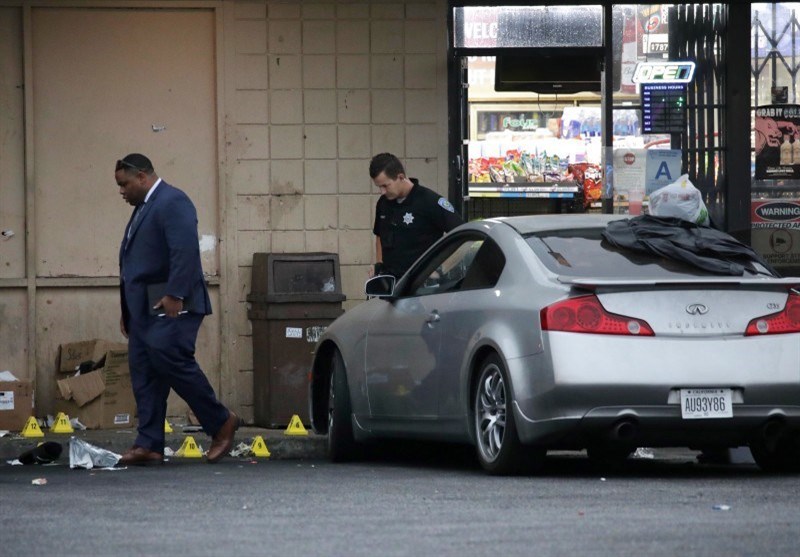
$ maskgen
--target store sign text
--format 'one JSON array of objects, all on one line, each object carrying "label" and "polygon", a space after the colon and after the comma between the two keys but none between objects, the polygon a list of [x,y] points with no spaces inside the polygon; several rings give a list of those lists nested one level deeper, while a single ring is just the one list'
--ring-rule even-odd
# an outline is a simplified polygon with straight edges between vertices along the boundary
[{"label": "store sign text", "polygon": [[491,23],[483,22],[465,22],[464,27],[464,34],[467,39],[497,39],[498,33],[498,24],[495,22]]},{"label": "store sign text", "polygon": [[798,106],[793,106],[771,106],[758,108],[756,111],[756,116],[766,118],[796,118],[800,117],[800,111]]},{"label": "store sign text", "polygon": [[534,119],[517,119],[509,117],[504,117],[502,123],[502,129],[529,130],[533,130],[537,129],[538,125],[538,121]]},{"label": "store sign text", "polygon": [[497,8],[475,7],[464,8],[464,14],[465,18],[461,27],[458,32],[461,37],[461,46],[475,48],[492,48],[497,46],[498,33],[499,29],[498,16],[498,12]]},{"label": "store sign text", "polygon": [[760,205],[755,208],[755,213],[757,217],[766,221],[788,221],[800,219],[800,205],[788,202],[773,202]]},{"label": "store sign text", "polygon": [[636,67],[632,81],[635,83],[688,83],[692,80],[695,68],[694,62],[665,62],[661,63],[639,62]]}]

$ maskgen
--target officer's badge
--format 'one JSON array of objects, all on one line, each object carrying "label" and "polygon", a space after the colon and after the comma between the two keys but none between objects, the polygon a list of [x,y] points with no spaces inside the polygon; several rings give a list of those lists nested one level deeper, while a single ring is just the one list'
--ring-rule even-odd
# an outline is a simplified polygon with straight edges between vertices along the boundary
[{"label": "officer's badge", "polygon": [[413,223],[414,219],[414,217],[412,213],[408,212],[403,216],[403,220],[406,225],[409,225]]},{"label": "officer's badge", "polygon": [[438,204],[444,209],[452,213],[456,212],[455,211],[453,206],[448,200],[443,197],[440,197],[439,201],[438,199]]}]

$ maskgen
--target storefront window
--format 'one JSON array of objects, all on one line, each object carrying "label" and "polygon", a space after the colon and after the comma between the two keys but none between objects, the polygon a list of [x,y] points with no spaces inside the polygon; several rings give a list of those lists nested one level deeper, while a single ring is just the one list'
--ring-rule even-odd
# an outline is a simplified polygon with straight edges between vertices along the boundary
[{"label": "storefront window", "polygon": [[[605,62],[602,35],[603,6],[454,7],[454,48],[483,53],[464,57],[467,81],[463,138],[467,163],[467,215],[472,217],[545,212],[576,212],[609,210],[626,213],[632,189],[642,190],[638,201],[653,189],[679,179],[682,169],[681,145],[675,147],[671,132],[685,133],[685,120],[679,122],[683,127],[671,131],[643,125],[651,123],[649,108],[645,122],[642,107],[640,86],[632,80],[639,62],[665,61],[669,56],[668,4],[613,5],[612,60]],[[612,138],[604,142],[603,71],[612,71]],[[613,161],[611,168],[604,168],[604,161]],[[678,112],[685,115],[686,107],[680,106]]]},{"label": "storefront window", "polygon": [[752,4],[751,9],[751,34],[752,97],[751,105],[754,109],[752,120],[753,175],[751,208],[752,246],[784,274],[800,274],[800,96],[797,76],[800,69],[800,3],[779,2]]}]

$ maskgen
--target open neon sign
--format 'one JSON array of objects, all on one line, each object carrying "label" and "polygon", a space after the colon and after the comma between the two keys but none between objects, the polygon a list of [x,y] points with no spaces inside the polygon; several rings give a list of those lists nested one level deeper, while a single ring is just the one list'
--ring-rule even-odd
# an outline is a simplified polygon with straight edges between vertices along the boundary
[{"label": "open neon sign", "polygon": [[693,78],[695,67],[695,63],[690,61],[674,62],[641,62],[637,64],[632,81],[635,83],[689,83]]}]

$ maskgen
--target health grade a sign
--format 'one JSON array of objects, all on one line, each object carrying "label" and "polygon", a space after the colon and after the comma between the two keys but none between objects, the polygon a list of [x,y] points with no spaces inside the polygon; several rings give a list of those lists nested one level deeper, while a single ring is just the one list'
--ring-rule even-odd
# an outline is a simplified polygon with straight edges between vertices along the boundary
[{"label": "health grade a sign", "polygon": [[681,151],[668,149],[633,149],[622,148],[614,150],[614,188],[619,193],[624,193],[632,190],[644,188],[646,195],[677,180],[681,175]]}]

